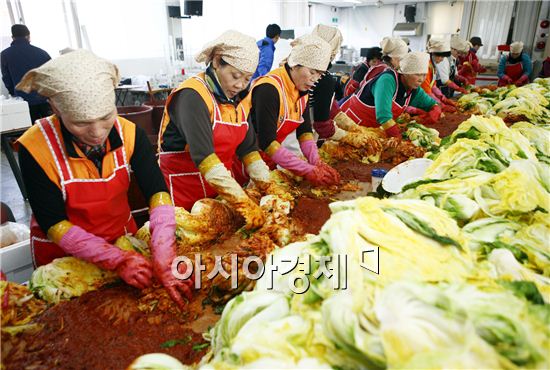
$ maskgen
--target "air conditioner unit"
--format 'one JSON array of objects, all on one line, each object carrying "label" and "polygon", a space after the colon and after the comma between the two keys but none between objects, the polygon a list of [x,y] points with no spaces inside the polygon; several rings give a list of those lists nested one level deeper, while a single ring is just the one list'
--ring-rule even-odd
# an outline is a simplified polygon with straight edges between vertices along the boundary
[{"label": "air conditioner unit", "polygon": [[394,28],[393,31],[393,36],[421,36],[423,32],[423,23],[411,22],[409,23],[397,23]]}]

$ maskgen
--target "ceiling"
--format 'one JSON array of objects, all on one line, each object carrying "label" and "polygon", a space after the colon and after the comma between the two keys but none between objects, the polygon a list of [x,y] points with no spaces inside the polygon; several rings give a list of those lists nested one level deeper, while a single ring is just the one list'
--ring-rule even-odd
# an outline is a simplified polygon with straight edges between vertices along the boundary
[{"label": "ceiling", "polygon": [[309,0],[309,3],[319,4],[336,7],[342,7],[365,6],[379,6],[383,5],[406,4],[415,4],[421,2],[425,2],[442,1],[440,0],[425,0],[421,1],[415,0]]}]

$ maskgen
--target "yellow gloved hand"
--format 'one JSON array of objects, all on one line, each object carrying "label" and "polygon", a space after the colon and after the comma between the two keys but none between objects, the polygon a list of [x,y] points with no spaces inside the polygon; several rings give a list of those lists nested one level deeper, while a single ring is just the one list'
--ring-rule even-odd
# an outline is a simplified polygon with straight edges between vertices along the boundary
[{"label": "yellow gloved hand", "polygon": [[344,130],[351,132],[360,132],[362,127],[357,124],[343,112],[339,112],[334,118],[334,121],[338,127]]},{"label": "yellow gloved hand", "polygon": [[251,200],[231,174],[219,160],[216,154],[212,154],[204,159],[199,166],[199,170],[206,180],[218,193],[224,200],[245,218],[246,224],[245,228],[250,229],[254,229],[260,227],[265,221],[261,208]]}]

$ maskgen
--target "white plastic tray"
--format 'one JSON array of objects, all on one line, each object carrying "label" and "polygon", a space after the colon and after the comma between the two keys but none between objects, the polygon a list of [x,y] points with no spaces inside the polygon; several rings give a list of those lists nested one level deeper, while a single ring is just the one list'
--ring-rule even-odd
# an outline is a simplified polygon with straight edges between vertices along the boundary
[{"label": "white plastic tray", "polygon": [[7,280],[19,283],[22,283],[29,280],[34,270],[32,259],[30,244],[30,239],[28,239],[0,249],[0,269],[6,274]]}]

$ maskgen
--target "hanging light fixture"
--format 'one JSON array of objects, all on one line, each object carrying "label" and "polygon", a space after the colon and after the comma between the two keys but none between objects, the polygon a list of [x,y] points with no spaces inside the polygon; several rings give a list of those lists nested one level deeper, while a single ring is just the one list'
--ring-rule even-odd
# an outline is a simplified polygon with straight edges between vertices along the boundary
[{"label": "hanging light fixture", "polygon": [[381,0],[377,0],[375,4],[376,7],[379,8],[383,6],[384,5],[382,1]]}]

